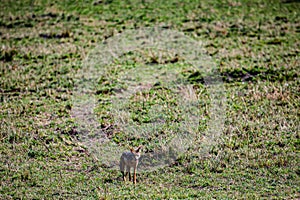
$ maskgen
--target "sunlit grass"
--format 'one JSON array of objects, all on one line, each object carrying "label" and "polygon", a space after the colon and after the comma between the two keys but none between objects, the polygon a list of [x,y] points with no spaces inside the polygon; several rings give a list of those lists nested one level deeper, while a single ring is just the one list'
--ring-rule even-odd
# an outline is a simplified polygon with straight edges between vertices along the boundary
[{"label": "sunlit grass", "polygon": [[[207,2],[199,1],[130,1],[55,1],[3,1],[0,16],[0,161],[0,199],[59,199],[127,199],[247,198],[251,199],[270,198],[295,199],[299,197],[299,83],[299,3],[291,1],[274,1],[270,3],[259,1],[211,1]],[[210,96],[208,92],[209,85],[203,84],[203,76],[189,66],[187,61],[171,52],[139,51],[126,55],[107,66],[107,76],[100,78],[94,92],[98,99],[96,111],[101,128],[107,135],[109,140],[123,148],[143,144],[146,151],[151,152],[165,140],[169,140],[176,129],[173,125],[185,119],[178,101],[178,96],[187,94],[160,81],[151,84],[141,85],[143,77],[139,76],[134,77],[135,67],[148,68],[150,76],[155,67],[160,67],[161,72],[173,74],[179,82],[185,81],[193,86],[196,92],[191,98],[197,98],[200,120],[194,143],[173,162],[153,171],[139,171],[137,178],[137,186],[122,183],[120,172],[100,162],[87,146],[81,143],[77,122],[71,115],[78,72],[82,69],[82,64],[91,50],[106,39],[124,30],[155,25],[180,31],[196,40],[204,43],[208,54],[213,58],[223,79],[227,99],[225,112],[226,116],[224,129],[217,142],[205,155],[201,154],[201,146],[209,117]],[[155,131],[146,138],[132,134],[124,125],[128,124],[151,129],[144,124],[167,122],[171,126],[161,126],[160,139]],[[130,93],[129,101],[117,108],[126,108],[128,112],[116,116],[118,110],[110,102],[127,89],[135,86],[142,86],[142,92]],[[136,79],[127,81],[128,76]]]}]

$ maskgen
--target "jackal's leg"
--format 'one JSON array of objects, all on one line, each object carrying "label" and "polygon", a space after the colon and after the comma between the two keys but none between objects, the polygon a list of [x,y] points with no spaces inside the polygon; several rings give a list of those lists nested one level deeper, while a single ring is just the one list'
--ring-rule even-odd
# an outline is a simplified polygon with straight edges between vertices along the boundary
[{"label": "jackal's leg", "polygon": [[133,181],[133,183],[136,184],[136,165],[134,168]]},{"label": "jackal's leg", "polygon": [[131,181],[130,167],[128,166],[127,165],[126,171],[126,176],[128,171],[129,177],[129,181]]},{"label": "jackal's leg", "polygon": [[122,171],[122,176],[124,183],[126,180],[126,176],[124,171]]},{"label": "jackal's leg", "polygon": [[127,171],[123,174],[123,178],[124,182],[126,181],[126,177],[128,173]]}]

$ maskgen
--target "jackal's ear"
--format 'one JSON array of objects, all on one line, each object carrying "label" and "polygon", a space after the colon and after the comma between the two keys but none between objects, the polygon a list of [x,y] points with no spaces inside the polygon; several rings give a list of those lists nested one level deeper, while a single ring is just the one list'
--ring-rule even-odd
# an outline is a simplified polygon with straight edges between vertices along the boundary
[{"label": "jackal's ear", "polygon": [[139,145],[135,151],[138,152],[139,152],[142,147],[142,145],[140,145],[140,147]]},{"label": "jackal's ear", "polygon": [[133,152],[135,150],[131,147],[130,146],[130,151]]}]

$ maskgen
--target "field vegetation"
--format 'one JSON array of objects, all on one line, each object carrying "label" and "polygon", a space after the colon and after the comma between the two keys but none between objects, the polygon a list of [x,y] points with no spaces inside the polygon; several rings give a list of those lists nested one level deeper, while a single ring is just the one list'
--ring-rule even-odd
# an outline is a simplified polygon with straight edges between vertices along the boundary
[{"label": "field vegetation", "polygon": [[[300,2],[291,0],[243,0],[239,1],[229,0],[194,1],[190,0],[171,1],[151,0],[94,0],[76,1],[20,0],[16,1],[2,0],[0,17],[0,199],[281,199],[300,199],[300,125],[300,77]],[[97,83],[91,92],[96,98],[95,114],[99,123],[99,129],[111,143],[121,149],[131,146],[143,145],[144,154],[153,152],[163,144],[168,144],[186,117],[183,107],[178,102],[188,87],[177,88],[167,83],[166,74],[173,74],[177,83],[183,83],[193,88],[195,95],[186,97],[197,101],[199,122],[194,132],[194,142],[172,161],[163,167],[138,172],[137,185],[122,182],[121,173],[115,168],[105,164],[82,140],[82,133],[72,113],[76,88],[86,61],[91,51],[110,38],[127,30],[155,26],[182,32],[187,36],[204,44],[203,48],[213,61],[221,78],[226,99],[223,113],[225,117],[222,130],[205,153],[201,153],[202,146],[211,116],[210,107],[212,103],[210,91],[211,85],[205,82],[207,75],[200,73],[197,67],[190,66],[185,58],[172,52],[161,52],[151,49],[129,52],[115,59],[103,69],[103,75],[98,77]],[[141,91],[130,94],[126,103],[118,104],[120,110],[126,109],[128,115],[118,116],[114,99],[132,86],[141,86]],[[154,74],[158,68],[162,72],[154,83],[144,85],[145,74]],[[141,137],[129,128],[134,126],[146,132],[148,137]],[[150,124],[160,124],[155,131]],[[140,76],[134,72],[141,70],[144,74]]]}]

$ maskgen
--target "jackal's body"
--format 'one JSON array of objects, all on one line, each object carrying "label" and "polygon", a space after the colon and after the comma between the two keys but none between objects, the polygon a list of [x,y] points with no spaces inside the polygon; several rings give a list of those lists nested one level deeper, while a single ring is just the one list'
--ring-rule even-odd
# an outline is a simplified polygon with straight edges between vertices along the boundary
[{"label": "jackal's body", "polygon": [[133,167],[137,165],[138,163],[138,158],[137,160],[135,154],[129,151],[125,152],[122,155],[120,161],[121,159],[120,164],[123,164],[127,166]]},{"label": "jackal's body", "polygon": [[132,168],[134,169],[133,182],[135,185],[136,183],[136,171],[138,164],[140,156],[140,152],[141,146],[139,146],[136,150],[132,149],[130,150],[132,151],[127,151],[122,154],[120,160],[120,169],[122,173],[123,176],[123,180],[126,181],[127,172],[129,175],[129,181],[131,181],[130,169]]}]

